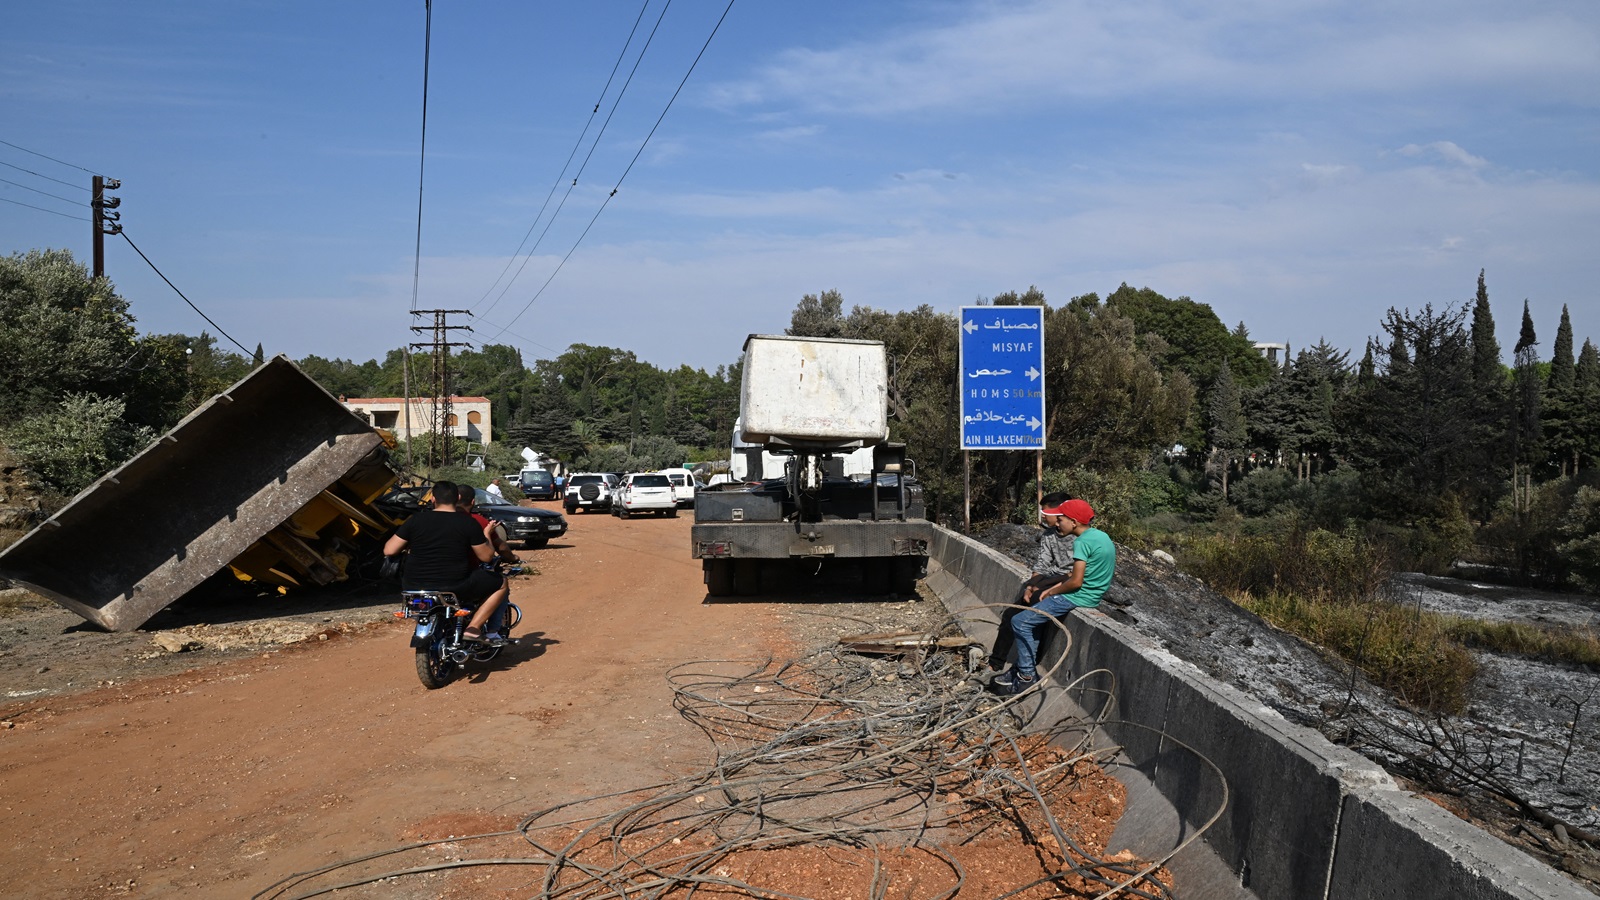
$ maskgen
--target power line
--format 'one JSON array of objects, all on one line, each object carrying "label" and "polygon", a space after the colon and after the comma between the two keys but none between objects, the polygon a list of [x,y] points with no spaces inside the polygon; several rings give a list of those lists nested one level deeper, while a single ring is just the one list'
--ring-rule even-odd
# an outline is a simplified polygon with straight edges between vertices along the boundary
[{"label": "power line", "polygon": [[60,184],[75,188],[84,189],[82,185],[54,178],[14,164],[0,161],[0,165],[15,169]]},{"label": "power line", "polygon": [[0,202],[5,202],[24,207],[80,221],[90,221],[88,217],[75,216],[65,213],[36,206],[18,201],[0,197]]},{"label": "power line", "polygon": [[420,250],[423,222],[423,197],[425,162],[426,132],[429,68],[431,56],[431,0],[425,0],[426,15],[425,20],[424,72],[422,100],[421,145],[419,151],[419,172],[418,205],[414,267],[413,296],[411,306],[413,312],[417,310],[420,279]]},{"label": "power line", "polygon": [[[549,204],[551,198],[565,176],[592,123],[600,108],[604,97],[607,93],[623,60],[631,43],[644,14],[647,10],[650,0],[645,0],[625,42],[619,53],[600,96],[596,101],[591,111],[584,127],[576,140],[562,169],[553,183],[540,209],[516,250],[512,254],[502,271],[480,299],[479,303],[486,299],[498,284],[527,243],[528,238],[537,226]],[[525,267],[528,260],[537,249],[537,248],[550,228],[547,223],[545,231],[541,233],[540,238],[529,251],[528,256],[524,258],[523,264],[518,271],[507,284],[505,289],[501,291],[489,308],[484,311],[485,315],[493,310]],[[558,206],[556,212],[552,214],[552,221],[559,214],[561,206]],[[565,205],[565,195],[561,205]]]},{"label": "power line", "polygon": [[248,349],[219,326],[174,285],[137,246],[128,235],[125,230],[118,232],[150,267],[198,314],[221,334],[237,346],[248,357],[253,357],[253,351]]},{"label": "power line", "polygon": [[77,205],[82,205],[82,201],[64,197],[54,194],[16,182],[6,179],[0,178],[0,183],[10,184],[42,195]]},{"label": "power line", "polygon": [[[671,4],[669,0],[665,5],[633,66],[626,81],[615,98],[606,118],[596,135],[583,162],[579,168],[556,210],[551,216],[534,247],[529,252],[511,281],[514,282],[524,269],[539,245],[552,226],[555,219],[564,208],[565,203],[576,186],[604,135],[622,99],[631,83],[661,24],[667,11]],[[501,293],[502,298],[510,288],[512,284],[508,283]],[[491,304],[490,311],[498,304],[500,298],[497,298],[495,304]]]},{"label": "power line", "polygon": [[0,140],[0,144],[34,155],[68,167],[76,169],[92,175],[103,174],[93,170],[40,153],[4,140]]},{"label": "power line", "polygon": [[[683,78],[632,159],[588,224],[547,280],[510,322],[515,323],[536,302],[580,244],[616,193],[654,135],[715,36],[731,10],[735,0],[729,0],[727,6]],[[499,337],[507,328],[503,327],[491,340]]]}]

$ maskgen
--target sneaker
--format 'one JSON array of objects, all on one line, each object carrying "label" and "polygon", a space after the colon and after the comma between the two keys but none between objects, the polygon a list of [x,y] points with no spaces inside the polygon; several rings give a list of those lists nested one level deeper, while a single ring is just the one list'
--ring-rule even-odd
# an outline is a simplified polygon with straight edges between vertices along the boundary
[{"label": "sneaker", "polygon": [[463,637],[468,642],[480,643],[492,647],[501,647],[506,643],[506,639],[499,635],[494,633],[488,633],[473,637]]},{"label": "sneaker", "polygon": [[998,693],[1004,695],[1015,695],[1031,688],[1037,683],[1037,677],[1022,676],[1017,670],[1012,669],[995,676],[990,682],[990,687]]}]

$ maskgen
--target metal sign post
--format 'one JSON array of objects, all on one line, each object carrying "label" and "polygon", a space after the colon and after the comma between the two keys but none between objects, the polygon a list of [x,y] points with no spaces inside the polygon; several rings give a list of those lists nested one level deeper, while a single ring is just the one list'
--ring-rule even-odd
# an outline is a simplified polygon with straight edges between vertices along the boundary
[{"label": "metal sign post", "polygon": [[1043,306],[968,306],[959,308],[961,449],[965,450],[1043,450],[1045,446],[1045,422],[1043,326]]}]

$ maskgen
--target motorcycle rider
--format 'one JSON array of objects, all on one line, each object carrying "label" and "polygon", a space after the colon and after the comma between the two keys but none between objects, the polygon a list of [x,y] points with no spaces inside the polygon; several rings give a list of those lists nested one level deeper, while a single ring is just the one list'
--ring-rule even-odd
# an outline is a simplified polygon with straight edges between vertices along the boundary
[{"label": "motorcycle rider", "polygon": [[493,549],[484,532],[471,517],[457,514],[461,490],[455,482],[441,481],[433,485],[434,509],[420,510],[405,521],[386,542],[383,553],[390,558],[409,548],[410,557],[405,568],[402,586],[403,590],[436,590],[454,593],[464,605],[477,605],[463,635],[465,640],[500,646],[505,642],[498,634],[486,635],[483,626],[508,594],[504,578],[497,573],[480,567],[494,558]]}]

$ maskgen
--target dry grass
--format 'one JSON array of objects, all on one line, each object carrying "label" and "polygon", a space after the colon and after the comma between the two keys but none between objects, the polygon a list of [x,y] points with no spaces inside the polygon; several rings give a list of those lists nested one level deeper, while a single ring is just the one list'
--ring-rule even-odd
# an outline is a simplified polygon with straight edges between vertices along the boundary
[{"label": "dry grass", "polygon": [[1600,634],[1589,628],[1556,628],[1523,623],[1493,622],[1455,617],[1443,617],[1450,636],[1465,645],[1498,653],[1516,655],[1549,662],[1577,665],[1600,669]]}]

